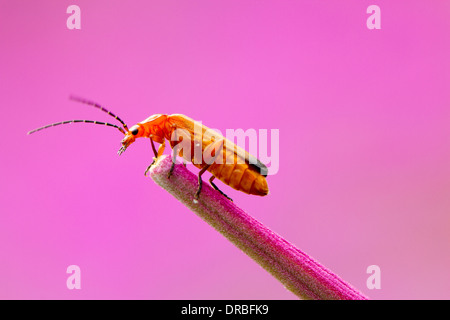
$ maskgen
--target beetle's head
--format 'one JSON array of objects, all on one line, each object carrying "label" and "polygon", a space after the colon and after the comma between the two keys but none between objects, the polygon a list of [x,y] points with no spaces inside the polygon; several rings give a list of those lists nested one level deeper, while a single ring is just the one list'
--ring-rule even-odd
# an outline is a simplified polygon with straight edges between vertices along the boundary
[{"label": "beetle's head", "polygon": [[136,138],[142,137],[144,133],[144,131],[141,125],[137,124],[133,126],[126,132],[124,137],[121,142],[123,146],[119,149],[118,154],[121,155],[128,147],[128,146],[134,142]]}]

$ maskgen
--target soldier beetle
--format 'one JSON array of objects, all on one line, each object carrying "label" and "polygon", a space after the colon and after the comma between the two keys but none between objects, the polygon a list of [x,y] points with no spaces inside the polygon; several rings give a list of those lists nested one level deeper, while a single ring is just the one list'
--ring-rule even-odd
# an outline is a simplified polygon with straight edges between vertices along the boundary
[{"label": "soldier beetle", "polygon": [[[165,149],[165,143],[167,139],[173,151],[173,162],[168,177],[169,179],[174,167],[177,154],[201,170],[198,175],[198,189],[193,199],[198,200],[202,186],[202,176],[205,171],[209,171],[212,175],[209,181],[213,188],[229,199],[212,181],[217,178],[226,184],[239,191],[254,195],[265,196],[269,193],[268,185],[266,179],[268,168],[255,157],[214,131],[184,115],[178,114],[167,115],[163,114],[155,114],[129,128],[123,120],[108,110],[96,103],[82,98],[70,96],[70,99],[99,109],[114,118],[121,123],[122,127],[111,123],[89,120],[72,120],[57,122],[29,131],[28,134],[59,125],[74,123],[89,123],[114,127],[126,136],[121,141],[122,145],[118,152],[119,156],[138,138],[149,138],[154,155],[153,161],[148,167],[144,174],[147,173],[158,157],[162,155]],[[198,159],[198,150],[201,150],[202,157]],[[157,150],[153,142],[161,144]],[[180,143],[184,143],[184,147],[179,150]]]}]

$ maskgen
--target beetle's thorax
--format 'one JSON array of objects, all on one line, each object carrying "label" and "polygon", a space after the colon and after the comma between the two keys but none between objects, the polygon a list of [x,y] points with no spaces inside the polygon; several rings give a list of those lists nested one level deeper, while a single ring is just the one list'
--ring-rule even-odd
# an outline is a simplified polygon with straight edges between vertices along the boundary
[{"label": "beetle's thorax", "polygon": [[168,116],[163,114],[155,114],[146,119],[138,124],[142,131],[143,136],[147,138],[151,138],[158,142],[162,142],[165,136],[166,125]]}]

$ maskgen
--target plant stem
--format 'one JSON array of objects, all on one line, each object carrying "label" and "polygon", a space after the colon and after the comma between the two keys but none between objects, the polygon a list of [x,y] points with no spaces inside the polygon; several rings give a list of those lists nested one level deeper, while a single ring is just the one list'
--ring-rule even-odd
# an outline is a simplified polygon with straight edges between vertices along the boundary
[{"label": "plant stem", "polygon": [[182,165],[176,164],[170,179],[167,178],[172,162],[172,156],[161,156],[150,170],[150,176],[155,182],[169,192],[186,206],[218,231],[275,277],[288,289],[302,299],[333,300],[337,299],[354,300],[364,300],[368,298],[322,265],[252,217],[204,182],[198,202],[193,200],[198,187],[198,177]]}]

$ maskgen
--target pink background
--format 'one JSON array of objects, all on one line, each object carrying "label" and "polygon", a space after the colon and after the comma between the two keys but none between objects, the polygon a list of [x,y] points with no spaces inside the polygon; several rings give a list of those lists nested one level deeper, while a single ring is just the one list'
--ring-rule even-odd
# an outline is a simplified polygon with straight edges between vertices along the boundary
[{"label": "pink background", "polygon": [[[155,113],[183,113],[213,128],[280,129],[280,171],[268,178],[271,194],[264,198],[249,196],[220,185],[243,209],[325,265],[373,299],[450,299],[450,33],[450,1],[381,1],[341,0],[305,1],[22,1],[0,0],[0,98],[1,111],[0,258],[0,299],[297,299],[263,269],[142,174],[153,156],[148,141],[137,141],[120,158],[116,154],[122,137],[116,129],[80,124],[55,128],[28,137],[25,132],[47,123],[77,118],[112,121],[105,113],[67,100],[71,93],[98,101],[122,117],[130,126]],[[66,289],[66,268],[73,263],[81,267],[81,290]],[[66,8],[73,3],[81,7],[81,30],[68,30]],[[368,30],[366,8],[373,3],[381,7],[381,30]],[[368,290],[366,268],[373,263],[381,267],[381,290]]]}]

